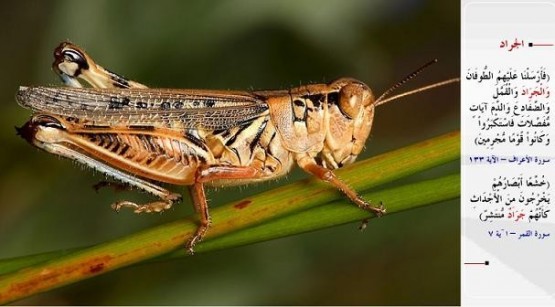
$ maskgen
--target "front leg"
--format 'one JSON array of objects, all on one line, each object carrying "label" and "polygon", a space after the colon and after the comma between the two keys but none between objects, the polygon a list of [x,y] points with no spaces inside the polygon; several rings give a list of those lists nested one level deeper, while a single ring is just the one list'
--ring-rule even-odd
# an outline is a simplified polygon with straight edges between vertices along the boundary
[{"label": "front leg", "polygon": [[317,164],[313,158],[305,154],[298,154],[296,157],[297,163],[303,170],[330,184],[339,190],[360,208],[374,213],[378,216],[383,215],[386,211],[381,202],[379,207],[375,207],[358,195],[358,193],[338,178],[333,172],[333,171]]}]

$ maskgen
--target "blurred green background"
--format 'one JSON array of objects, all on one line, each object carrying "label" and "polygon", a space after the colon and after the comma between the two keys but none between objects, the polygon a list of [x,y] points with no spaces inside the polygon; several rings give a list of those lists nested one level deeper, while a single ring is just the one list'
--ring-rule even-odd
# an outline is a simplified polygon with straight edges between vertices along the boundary
[{"label": "blurred green background", "polygon": [[[456,76],[460,69],[460,10],[458,1],[408,1],[299,0],[277,1],[235,0],[222,1],[5,1],[0,14],[1,68],[0,99],[0,259],[99,243],[182,217],[193,212],[188,202],[163,215],[134,215],[128,211],[116,215],[108,205],[120,199],[145,200],[149,196],[134,192],[116,193],[109,189],[95,193],[91,186],[105,177],[74,163],[39,151],[16,136],[14,128],[27,121],[30,112],[16,105],[14,95],[19,85],[58,85],[58,79],[51,70],[52,52],[59,42],[69,40],[85,48],[101,65],[152,87],[168,87],[257,90],[262,89],[283,89],[301,84],[327,82],[339,77],[352,77],[365,81],[377,95],[427,61],[437,57],[440,61],[398,92]],[[23,300],[19,304],[74,304],[239,305],[373,305],[445,305],[460,304],[459,201],[453,201],[374,220],[363,234],[352,224],[259,244],[158,263],[127,268]],[[456,85],[413,96],[379,108],[376,114],[373,130],[362,159],[457,129],[459,125],[459,91]],[[252,186],[208,192],[212,207],[307,176],[296,169],[287,179]],[[426,175],[458,171],[458,165],[449,165]]]}]

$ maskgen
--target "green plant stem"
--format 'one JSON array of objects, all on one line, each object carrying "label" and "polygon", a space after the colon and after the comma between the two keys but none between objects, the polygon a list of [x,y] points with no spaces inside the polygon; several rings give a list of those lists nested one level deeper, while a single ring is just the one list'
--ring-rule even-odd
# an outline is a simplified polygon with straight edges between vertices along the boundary
[{"label": "green plant stem", "polygon": [[[115,240],[79,250],[51,260],[44,261],[57,252],[25,259],[8,259],[0,262],[4,270],[12,272],[0,276],[0,303],[10,302],[33,294],[45,291],[162,255],[183,247],[184,243],[196,228],[195,217],[185,219],[159,226]],[[299,182],[282,187],[212,210],[213,225],[206,237],[206,241],[196,247],[198,252],[202,251],[205,245],[209,244],[209,239],[262,223],[267,220],[308,209],[342,197],[337,191],[316,180],[304,180]],[[459,132],[445,135],[357,163],[350,167],[337,171],[337,174],[357,190],[361,191],[459,158]],[[32,265],[13,272],[18,264]],[[246,244],[244,239],[231,246]],[[42,262],[33,264],[38,257]],[[368,213],[361,211],[366,217]]]},{"label": "green plant stem", "polygon": [[[338,200],[333,202],[267,222],[263,224],[234,232],[230,234],[209,240],[196,248],[199,253],[250,244],[331,227],[356,221],[361,221],[369,217],[368,213],[357,208],[347,201],[343,200]],[[460,174],[455,174],[385,190],[362,194],[367,199],[379,199],[386,203],[388,212],[386,216],[395,213],[457,198],[460,196]],[[186,256],[185,250],[178,250],[162,257],[162,259]]]}]

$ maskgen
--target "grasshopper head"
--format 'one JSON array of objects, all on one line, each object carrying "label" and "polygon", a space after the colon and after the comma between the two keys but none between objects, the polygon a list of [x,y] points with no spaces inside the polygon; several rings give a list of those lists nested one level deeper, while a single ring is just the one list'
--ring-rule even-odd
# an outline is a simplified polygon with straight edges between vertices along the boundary
[{"label": "grasshopper head", "polygon": [[374,96],[370,88],[364,82],[349,78],[343,78],[333,82],[330,87],[338,92],[338,100],[337,102],[342,114],[349,118],[354,118],[365,108],[372,107],[375,100]]},{"label": "grasshopper head", "polygon": [[365,142],[369,135],[372,125],[374,114],[375,99],[373,93],[367,85],[360,81],[354,79],[342,78],[329,84],[330,92],[327,96],[329,121],[324,143],[324,147],[321,154],[321,158],[325,166],[333,169],[353,162],[359,153],[363,150]]}]

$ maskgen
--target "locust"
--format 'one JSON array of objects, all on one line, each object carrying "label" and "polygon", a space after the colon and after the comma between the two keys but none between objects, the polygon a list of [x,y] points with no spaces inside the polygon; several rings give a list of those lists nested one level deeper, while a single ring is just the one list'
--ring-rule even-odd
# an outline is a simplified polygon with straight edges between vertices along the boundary
[{"label": "locust", "polygon": [[335,175],[334,170],[352,163],[363,150],[372,127],[375,107],[410,94],[457,82],[459,78],[454,78],[391,97],[390,93],[429,65],[425,65],[392,87],[376,99],[368,86],[356,79],[342,78],[326,84],[312,84],[284,90],[244,91],[151,88],[110,71],[97,64],[83,49],[69,42],[62,42],[54,51],[53,69],[66,86],[21,86],[16,94],[16,101],[22,106],[32,110],[32,117],[16,132],[31,144],[47,152],[76,161],[111,177],[122,183],[154,195],[158,200],[142,204],[124,200],[112,204],[113,209],[131,208],[135,213],[163,212],[182,200],[182,196],[161,186],[163,183],[188,187],[198,219],[196,230],[184,245],[192,255],[195,245],[207,234],[211,221],[204,186],[224,186],[245,184],[278,178],[288,173],[295,164],[308,173],[330,184],[341,192],[358,207],[380,216],[386,212],[383,205],[374,206]]}]

